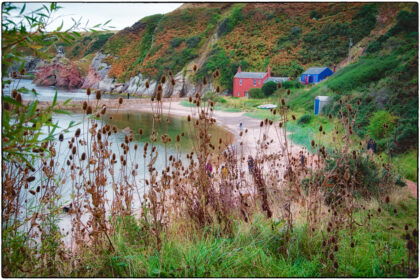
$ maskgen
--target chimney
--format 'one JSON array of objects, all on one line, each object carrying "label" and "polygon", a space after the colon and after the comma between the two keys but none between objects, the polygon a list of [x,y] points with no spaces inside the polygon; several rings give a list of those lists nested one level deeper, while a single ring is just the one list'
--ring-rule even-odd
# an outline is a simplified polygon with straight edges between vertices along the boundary
[{"label": "chimney", "polygon": [[271,77],[271,68],[269,67],[267,67],[267,73],[268,71],[267,77]]},{"label": "chimney", "polygon": [[239,65],[238,69],[238,73],[241,73],[241,67]]}]

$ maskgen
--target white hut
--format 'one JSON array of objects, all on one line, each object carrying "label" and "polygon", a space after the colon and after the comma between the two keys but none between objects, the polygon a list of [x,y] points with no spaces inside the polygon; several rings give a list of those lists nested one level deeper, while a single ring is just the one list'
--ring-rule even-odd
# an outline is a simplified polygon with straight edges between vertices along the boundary
[{"label": "white hut", "polygon": [[316,116],[322,112],[322,108],[326,105],[330,103],[333,100],[328,96],[317,96],[316,98],[315,96],[314,113]]}]

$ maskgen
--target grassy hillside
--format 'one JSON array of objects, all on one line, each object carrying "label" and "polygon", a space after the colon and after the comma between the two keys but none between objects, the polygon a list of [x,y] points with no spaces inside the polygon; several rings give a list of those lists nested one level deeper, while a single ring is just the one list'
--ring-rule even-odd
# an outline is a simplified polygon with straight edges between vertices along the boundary
[{"label": "grassy hillside", "polygon": [[[111,37],[104,46],[103,51],[114,56],[109,62],[113,64],[110,75],[122,81],[140,73],[156,78],[170,70],[175,73],[179,71],[192,60],[199,57],[205,63],[195,79],[200,79],[217,69],[221,70],[222,75],[221,84],[224,89],[232,90],[232,78],[239,65],[246,71],[262,71],[271,66],[274,75],[297,76],[309,66],[318,65],[332,66],[340,64],[348,55],[350,38],[354,45],[369,42],[370,37],[378,35],[392,20],[390,14],[405,8],[409,4],[394,4],[391,8],[389,3],[364,4],[360,3],[284,3],[258,4],[253,3],[241,4],[216,4],[188,4],[166,15],[156,15],[142,19],[132,27],[126,29]],[[217,34],[217,43],[212,46],[206,46],[213,34]],[[202,57],[205,47],[210,47],[210,53]]]},{"label": "grassy hillside", "polygon": [[336,102],[328,109],[326,113],[330,112],[334,115],[338,115],[340,106],[337,100],[341,99],[354,105],[360,100],[361,106],[358,116],[356,133],[361,137],[366,137],[375,125],[372,121],[374,114],[379,111],[384,111],[388,112],[392,121],[392,132],[386,137],[371,134],[378,143],[380,148],[384,148],[386,144],[392,138],[396,144],[392,147],[395,152],[403,152],[409,147],[416,147],[418,140],[417,134],[418,84],[418,57],[417,22],[413,19],[417,17],[417,11],[415,7],[412,12],[404,11],[399,13],[396,24],[387,32],[369,45],[365,55],[358,61],[343,68],[327,80],[307,90],[298,91],[291,95],[288,101],[292,108],[312,111],[314,98],[319,95],[325,95],[332,96]]}]

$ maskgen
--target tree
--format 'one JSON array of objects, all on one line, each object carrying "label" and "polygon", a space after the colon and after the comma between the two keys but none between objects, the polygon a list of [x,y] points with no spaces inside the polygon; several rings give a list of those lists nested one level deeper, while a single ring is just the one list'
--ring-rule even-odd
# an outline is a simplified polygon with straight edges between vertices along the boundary
[{"label": "tree", "polygon": [[277,84],[275,82],[271,81],[270,81],[266,83],[262,86],[262,91],[263,91],[265,96],[268,97],[272,95],[275,91],[277,88]]}]

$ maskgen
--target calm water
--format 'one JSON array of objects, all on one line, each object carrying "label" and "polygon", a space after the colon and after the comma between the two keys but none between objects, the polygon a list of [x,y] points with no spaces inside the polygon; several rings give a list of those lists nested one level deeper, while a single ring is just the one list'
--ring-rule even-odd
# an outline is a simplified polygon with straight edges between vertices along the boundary
[{"label": "calm water", "polygon": [[[74,100],[83,100],[87,99],[86,90],[84,89],[67,89],[57,88],[54,86],[44,87],[46,86],[39,86],[32,83],[32,80],[24,79],[12,79],[12,83],[9,85],[5,85],[4,92],[5,95],[11,95],[11,89],[14,89],[24,87],[30,91],[34,88],[38,94],[36,98],[32,92],[26,94],[22,94],[23,100],[33,100],[37,98],[40,101],[52,101],[56,91],[57,90],[58,95],[56,100],[63,101],[71,98]],[[111,99],[119,97],[115,95],[104,94],[103,97]]]},{"label": "calm water", "polygon": [[[171,155],[185,162],[186,154],[192,151],[194,141],[193,139],[194,135],[191,130],[193,126],[183,117],[169,117],[163,116],[160,122],[155,124],[151,113],[132,112],[119,110],[108,110],[106,116],[103,121],[99,121],[101,125],[109,124],[118,127],[118,134],[112,134],[110,138],[112,152],[116,154],[118,159],[122,150],[120,146],[126,135],[125,128],[129,127],[133,132],[134,140],[129,153],[132,153],[134,143],[139,145],[135,163],[139,163],[138,174],[135,182],[138,187],[139,192],[134,191],[133,209],[136,209],[140,204],[140,200],[145,190],[144,178],[148,179],[148,171],[143,168],[144,162],[148,165],[150,158],[143,159],[143,146],[146,141],[150,142],[150,137],[153,125],[155,125],[158,135],[158,140],[155,144],[158,152],[158,158],[153,166],[159,171],[165,167],[165,149],[160,139],[160,135],[167,134],[173,139],[167,146],[166,159]],[[57,190],[62,196],[60,203],[67,206],[71,201],[71,196],[73,189],[68,168],[65,164],[71,154],[68,148],[68,142],[73,137],[76,130],[80,128],[83,136],[87,136],[87,129],[89,120],[82,114],[75,113],[71,115],[57,114],[53,116],[53,120],[60,128],[57,133],[68,126],[73,121],[76,125],[63,134],[65,139],[62,143],[57,143],[56,147],[58,151],[56,161],[60,164],[59,169],[64,168],[59,174],[61,183],[63,178],[66,178],[66,182],[58,185],[59,189]],[[30,80],[20,80],[19,87],[24,86],[30,90],[34,88],[39,92],[38,99],[46,101],[52,101],[56,89],[52,87],[39,87],[32,84]],[[220,127],[215,126],[210,132],[212,137],[212,143],[217,147],[220,138],[229,143],[233,141],[233,135]],[[64,90],[58,89],[58,100],[65,100],[69,98],[82,100],[87,98],[84,90]],[[63,213],[59,225],[63,232],[67,232],[71,227],[71,216]],[[110,206],[112,198],[112,189],[110,183],[107,188],[106,197]],[[120,163],[119,160],[114,169],[117,182],[120,175]],[[184,136],[178,144],[176,140],[177,135],[181,135],[184,131]],[[31,94],[27,94],[22,97],[32,99],[35,97]],[[138,132],[141,127],[144,135],[140,136]],[[69,242],[69,236],[66,236],[65,242]],[[108,177],[108,184],[112,180]],[[82,220],[88,220],[87,216]],[[11,85],[15,88],[18,85]],[[148,156],[151,147],[149,146]]]}]

